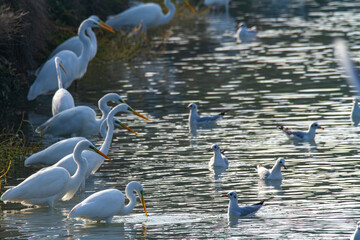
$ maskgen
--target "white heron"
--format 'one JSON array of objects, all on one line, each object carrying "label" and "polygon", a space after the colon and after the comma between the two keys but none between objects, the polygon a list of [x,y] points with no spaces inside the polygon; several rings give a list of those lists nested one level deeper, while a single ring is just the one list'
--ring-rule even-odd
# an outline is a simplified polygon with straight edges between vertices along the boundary
[{"label": "white heron", "polygon": [[200,116],[197,111],[197,105],[194,103],[190,103],[186,108],[190,110],[189,119],[189,123],[194,123],[198,124],[205,123],[211,123],[221,118],[225,115],[226,111],[224,111],[217,115],[213,116]]},{"label": "white heron", "polygon": [[250,29],[248,29],[245,23],[239,23],[236,27],[237,29],[235,37],[236,37],[238,43],[239,42],[243,42],[241,43],[249,42],[253,41],[256,37],[258,32],[256,28],[257,27],[254,27]]},{"label": "white heron", "polygon": [[[128,105],[124,104],[120,104],[112,109],[107,118],[107,128],[108,126],[107,133],[105,139],[100,148],[100,151],[106,154],[108,153],[113,137],[115,114],[119,112],[131,112]],[[86,151],[82,153],[82,154],[87,161],[87,169],[84,180],[82,184],[82,190],[85,186],[85,180],[89,175],[94,173],[99,169],[103,162],[104,158],[90,151]],[[77,167],[73,157],[71,154],[69,154],[57,162],[54,166],[62,167],[66,169],[71,175],[76,171]],[[124,125],[122,126],[135,134],[137,134],[129,128]]]},{"label": "white heron", "polygon": [[72,208],[72,209],[68,215],[68,218],[80,218],[82,219],[99,221],[104,220],[109,223],[111,222],[114,215],[126,215],[130,213],[134,208],[136,203],[136,196],[134,193],[135,190],[139,196],[146,216],[148,216],[145,204],[144,197],[143,188],[141,184],[135,181],[131,181],[133,182],[128,183],[125,190],[126,196],[130,201],[126,206],[124,194],[120,191],[116,189],[109,189],[97,192],[91,195],[81,202]]},{"label": "white heron", "polygon": [[209,167],[228,167],[229,163],[228,164],[228,160],[223,153],[225,153],[219,149],[221,148],[216,144],[213,144],[209,150],[209,151],[213,151],[214,153],[210,160],[209,165]]},{"label": "white heron", "polygon": [[282,130],[289,139],[297,140],[301,140],[305,141],[310,140],[314,140],[316,132],[316,129],[325,129],[316,122],[314,122],[310,124],[307,132],[303,131],[293,131],[290,129],[281,125],[277,127],[281,130]]},{"label": "white heron", "polygon": [[66,70],[63,65],[60,57],[56,56],[54,60],[56,68],[58,81],[58,89],[55,93],[52,99],[52,114],[54,115],[67,109],[75,107],[74,100],[72,96],[67,90],[63,88],[62,80],[62,76],[60,68],[60,66],[66,75]]},{"label": "white heron", "polygon": [[[159,4],[153,3],[140,4],[134,7],[128,9],[116,15],[110,16],[107,18],[106,23],[114,29],[117,30],[125,28],[131,28],[136,26],[141,25],[143,32],[146,32],[147,28],[157,26],[168,23],[173,17],[176,9],[174,4],[169,0],[164,0],[164,4],[169,10],[167,14],[163,14],[162,9]],[[186,0],[184,3],[189,7],[191,11],[195,11]]]},{"label": "white heron", "polygon": [[[55,136],[65,136],[63,137],[72,136],[90,136],[99,133],[100,126],[106,118],[111,109],[107,106],[107,102],[112,101],[118,103],[125,103],[123,99],[117,94],[113,93],[109,93],[102,97],[98,102],[98,106],[102,113],[102,117],[99,119],[96,118],[96,114],[94,110],[87,106],[78,106],[64,111],[54,116],[38,127],[35,131],[42,135],[47,134]],[[150,120],[129,107],[129,111],[138,116],[150,121]]]},{"label": "white heron", "polygon": [[275,163],[271,170],[267,169],[260,164],[257,165],[257,171],[260,179],[267,180],[282,180],[283,178],[281,172],[281,167],[283,167],[286,169],[285,163],[285,159],[283,158],[278,158]]},{"label": "white heron", "polygon": [[245,206],[241,207],[238,206],[238,196],[236,192],[230,192],[227,194],[221,196],[224,197],[228,197],[230,200],[228,208],[228,215],[229,217],[233,217],[250,216],[254,214],[263,206],[264,202],[265,201],[262,201],[256,204],[252,205]]},{"label": "white heron", "polygon": [[95,148],[91,142],[87,140],[81,140],[76,146],[73,153],[75,161],[76,161],[78,168],[74,175],[70,175],[66,169],[59,167],[48,167],[40,170],[27,178],[20,184],[8,190],[1,196],[1,200],[5,202],[20,202],[24,205],[42,205],[46,204],[53,208],[55,201],[60,199],[64,201],[70,200],[78,190],[85,175],[87,167],[87,161],[80,154],[86,149],[94,151],[106,158],[111,159]]},{"label": "white heron", "polygon": [[91,43],[90,39],[85,35],[85,30],[90,27],[98,26],[112,32],[114,32],[112,28],[104,23],[96,19],[92,18],[88,18],[82,22],[79,28],[78,33],[79,38],[83,45],[83,49],[79,57],[74,52],[67,50],[62,51],[56,54],[54,57],[48,60],[41,69],[37,77],[34,82],[31,86],[29,90],[27,98],[29,101],[34,99],[38,96],[49,92],[50,91],[54,91],[58,88],[56,78],[56,69],[54,59],[55,56],[57,56],[61,58],[64,66],[67,71],[67,81],[63,82],[63,87],[68,88],[74,80],[82,78],[85,73],[86,73],[90,55]]}]

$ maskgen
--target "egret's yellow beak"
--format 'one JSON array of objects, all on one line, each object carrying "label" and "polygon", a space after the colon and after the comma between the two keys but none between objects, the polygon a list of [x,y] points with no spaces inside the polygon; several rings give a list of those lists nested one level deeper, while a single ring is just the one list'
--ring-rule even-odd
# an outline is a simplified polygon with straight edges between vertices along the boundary
[{"label": "egret's yellow beak", "polygon": [[123,128],[135,134],[136,135],[138,134],[130,128],[124,124],[117,120],[115,120],[115,124],[116,123],[122,127]]},{"label": "egret's yellow beak", "polygon": [[109,157],[94,147],[93,146],[89,146],[91,149],[97,153],[110,161],[112,161]]},{"label": "egret's yellow beak", "polygon": [[101,21],[100,22],[99,26],[104,29],[109,31],[113,33],[115,33],[115,32],[112,27],[106,24],[105,22]]},{"label": "egret's yellow beak", "polygon": [[197,11],[185,0],[184,3],[191,11],[191,12],[195,13]]},{"label": "egret's yellow beak", "polygon": [[143,195],[143,191],[141,191],[141,202],[146,216],[148,217],[147,211],[146,208],[144,199]]},{"label": "egret's yellow beak", "polygon": [[148,121],[150,121],[148,118],[142,115],[134,110],[130,108],[128,109],[132,112],[134,112],[132,113]]}]

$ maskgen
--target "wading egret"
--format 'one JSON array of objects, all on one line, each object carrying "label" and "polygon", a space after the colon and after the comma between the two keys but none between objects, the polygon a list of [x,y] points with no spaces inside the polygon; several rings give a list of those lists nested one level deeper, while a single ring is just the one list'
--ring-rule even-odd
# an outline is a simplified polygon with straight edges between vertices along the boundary
[{"label": "wading egret", "polygon": [[228,167],[228,160],[220,149],[220,148],[217,144],[213,144],[209,150],[214,152],[213,157],[212,156],[209,163],[209,167]]},{"label": "wading egret", "polygon": [[198,124],[205,123],[211,123],[216,121],[224,116],[226,111],[224,111],[221,113],[217,115],[213,116],[208,116],[202,117],[198,114],[197,109],[197,105],[194,103],[190,103],[186,108],[190,110],[189,119],[189,123],[194,123]]},{"label": "wading egret", "polygon": [[[173,17],[175,13],[175,5],[169,0],[164,0],[164,4],[169,10],[167,14],[163,14],[162,9],[159,4],[153,3],[140,4],[134,7],[128,9],[116,15],[110,16],[107,18],[106,23],[114,29],[117,30],[125,28],[132,28],[141,24],[143,32],[146,32],[147,28],[157,26],[168,23]],[[188,2],[184,1],[185,4],[194,12],[195,10],[190,6]]]},{"label": "wading egret", "polygon": [[141,184],[135,181],[131,181],[133,182],[128,183],[125,190],[126,196],[130,201],[126,206],[124,194],[120,191],[116,189],[110,189],[97,192],[91,195],[81,202],[75,206],[73,208],[68,215],[68,218],[80,218],[82,219],[99,221],[104,220],[109,223],[111,222],[114,215],[127,215],[132,211],[135,206],[136,202],[136,196],[134,193],[135,190],[139,196],[146,216],[148,216],[146,208],[144,199],[143,188]]},{"label": "wading egret", "polygon": [[63,66],[61,59],[61,58],[56,56],[54,60],[56,68],[58,81],[58,88],[59,88],[55,93],[52,99],[52,112],[53,116],[60,112],[61,112],[67,109],[75,107],[74,100],[71,94],[65,89],[64,89],[62,84],[63,80],[60,68],[60,66],[66,75],[66,70]]},{"label": "wading egret", "polygon": [[316,129],[325,129],[316,122],[314,122],[310,124],[307,132],[301,131],[293,131],[286,127],[285,127],[281,125],[277,127],[281,130],[282,130],[289,139],[298,140],[305,140],[303,141],[310,140],[314,140],[316,132]]},{"label": "wading egret", "polygon": [[278,158],[275,163],[271,170],[267,169],[260,164],[257,165],[257,171],[260,179],[267,180],[282,180],[283,178],[281,172],[281,167],[283,167],[286,169],[285,163],[285,159],[283,158]]},{"label": "wading egret", "polygon": [[[87,106],[78,106],[64,111],[54,116],[38,127],[36,131],[42,135],[47,134],[55,136],[65,137],[70,136],[82,136],[84,137],[99,134],[100,127],[102,123],[106,118],[111,109],[107,106],[107,102],[112,101],[118,103],[124,103],[123,99],[117,94],[113,93],[109,93],[104,96],[99,100],[98,105],[102,113],[102,117],[99,119],[96,118],[96,114],[94,110]],[[149,121],[151,121],[145,117],[129,107],[129,111],[136,115],[141,117]]]},{"label": "wading egret", "polygon": [[27,98],[29,101],[34,99],[38,96],[49,92],[50,91],[54,91],[58,88],[56,79],[57,79],[56,69],[54,59],[57,56],[61,58],[64,66],[67,71],[67,77],[65,82],[63,82],[63,87],[68,88],[74,80],[82,78],[86,71],[89,60],[90,54],[91,42],[89,38],[85,35],[85,31],[88,27],[92,27],[99,26],[109,31],[114,32],[111,27],[100,21],[92,18],[88,18],[82,22],[79,28],[78,35],[80,40],[83,44],[83,49],[80,56],[77,56],[74,52],[67,50],[62,51],[58,53],[52,58],[47,61],[41,69],[37,77],[34,82],[31,86],[29,90]]},{"label": "wading egret", "polygon": [[228,197],[230,200],[228,208],[228,215],[229,217],[233,217],[250,216],[256,213],[263,205],[264,201],[262,201],[256,204],[247,206],[241,207],[238,206],[238,196],[236,192],[230,192],[227,194],[221,196],[224,197]]},{"label": "wading egret", "polygon": [[1,196],[1,200],[5,202],[20,202],[25,205],[41,205],[46,204],[53,208],[55,201],[60,199],[64,201],[70,200],[78,190],[85,176],[87,166],[87,162],[80,154],[86,149],[91,150],[109,159],[106,155],[97,150],[89,140],[81,140],[76,146],[73,153],[76,162],[79,167],[74,175],[70,175],[66,169],[59,167],[48,167],[40,170],[24,180],[22,183],[8,190]]}]

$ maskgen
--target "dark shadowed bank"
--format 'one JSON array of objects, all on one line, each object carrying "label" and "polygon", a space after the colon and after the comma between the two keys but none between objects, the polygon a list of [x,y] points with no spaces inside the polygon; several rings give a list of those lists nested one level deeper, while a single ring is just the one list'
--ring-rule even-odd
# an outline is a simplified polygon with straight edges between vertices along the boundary
[{"label": "dark shadowed bank", "polygon": [[120,12],[128,7],[128,0],[94,0],[90,1],[84,0],[2,0],[0,3],[0,130],[7,131],[17,127],[21,119],[22,114],[27,108],[31,107],[31,103],[27,102],[26,98],[29,87],[36,77],[32,73],[40,64],[44,62],[52,50],[59,44],[76,33],[80,22],[84,19],[91,15],[96,15],[103,19],[110,15]]}]

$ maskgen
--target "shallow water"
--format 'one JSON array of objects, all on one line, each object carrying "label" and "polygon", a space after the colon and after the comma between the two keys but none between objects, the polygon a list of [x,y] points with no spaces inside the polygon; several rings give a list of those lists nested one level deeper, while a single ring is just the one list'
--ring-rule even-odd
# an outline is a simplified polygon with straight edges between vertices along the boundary
[{"label": "shallow water", "polygon": [[[109,155],[114,161],[104,163],[98,172],[87,180],[85,191],[67,202],[59,202],[53,212],[46,208],[25,209],[13,204],[1,205],[3,210],[0,219],[0,238],[5,239],[21,238],[32,239],[60,238],[77,239],[207,239],[211,238],[222,239],[234,238],[245,239],[348,239],[360,217],[359,192],[358,145],[360,129],[351,125],[349,118],[352,94],[333,56],[333,38],[346,36],[354,57],[358,54],[359,4],[354,1],[340,2],[320,1],[306,5],[301,1],[248,1],[246,6],[242,1],[233,1],[229,16],[211,12],[205,17],[181,21],[172,25],[173,34],[167,42],[167,47],[154,58],[130,63],[117,62],[90,64],[86,76],[80,81],[78,90],[70,89],[76,100],[76,105],[87,105],[95,108],[97,100],[107,92],[118,92],[131,105],[153,121],[148,122],[131,115],[119,115],[119,119],[139,133],[137,137],[122,130],[116,129]],[[124,191],[126,184],[133,180],[143,183],[149,218],[145,216],[139,203],[128,217],[116,216],[111,224],[89,223],[65,218],[71,208],[93,192],[113,187]],[[269,199],[255,216],[229,220],[226,215],[228,200],[220,197],[231,190],[238,191],[240,204],[251,204],[263,199]],[[217,124],[190,130],[187,124],[188,113],[184,108],[189,102],[197,102],[201,114],[216,114],[224,110],[230,110]],[[279,123],[295,129],[306,129],[313,120],[326,128],[319,131],[314,142],[294,142],[289,140],[275,127]],[[277,157],[285,157],[288,169],[283,170],[284,181],[280,182],[264,182],[259,180],[254,169],[259,162],[270,168]],[[256,41],[245,44],[237,44],[233,36],[236,23],[245,20],[249,26],[256,25],[263,27]],[[206,150],[215,143],[225,150],[231,166],[224,172],[214,172],[207,167],[211,154]],[[38,107],[27,116],[37,126],[51,115],[51,96],[44,96],[37,99]],[[24,179],[25,174],[17,179],[11,179],[6,187],[14,186]],[[101,140],[96,138],[95,142],[101,145]],[[56,141],[48,137],[47,142]]]}]

